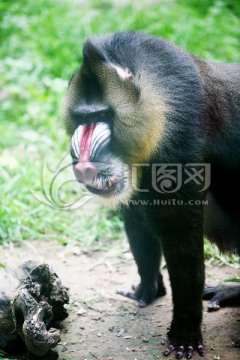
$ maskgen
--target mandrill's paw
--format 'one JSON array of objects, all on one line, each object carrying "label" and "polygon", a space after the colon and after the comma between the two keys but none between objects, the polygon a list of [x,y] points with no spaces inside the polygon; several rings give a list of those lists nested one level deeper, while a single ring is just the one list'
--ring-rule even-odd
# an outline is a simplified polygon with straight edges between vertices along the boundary
[{"label": "mandrill's paw", "polygon": [[181,359],[184,355],[185,352],[186,354],[186,358],[188,359],[192,359],[194,351],[198,351],[197,352],[202,358],[204,355],[204,349],[203,345],[201,341],[198,341],[197,344],[194,345],[190,343],[187,345],[179,345],[173,344],[171,343],[163,353],[166,356],[170,355],[173,351],[176,351],[176,359]]},{"label": "mandrill's paw", "polygon": [[[175,324],[173,323],[169,332],[168,331],[169,344],[167,348],[163,353],[163,355],[167,356],[171,354],[172,352],[176,351],[176,359],[180,359],[183,358],[184,354],[187,359],[192,359],[195,350],[202,358],[205,353],[202,341],[202,337],[200,329],[196,330],[194,326],[190,331],[180,325],[176,325],[176,321]],[[189,329],[191,325],[187,327]]]},{"label": "mandrill's paw", "polygon": [[145,307],[151,303],[157,298],[165,295],[166,294],[166,290],[163,283],[161,274],[160,276],[159,274],[158,280],[153,283],[148,284],[144,285],[142,283],[137,286],[132,286],[132,288],[133,292],[119,290],[118,292],[116,293],[121,295],[137,301],[138,301],[139,307]]}]

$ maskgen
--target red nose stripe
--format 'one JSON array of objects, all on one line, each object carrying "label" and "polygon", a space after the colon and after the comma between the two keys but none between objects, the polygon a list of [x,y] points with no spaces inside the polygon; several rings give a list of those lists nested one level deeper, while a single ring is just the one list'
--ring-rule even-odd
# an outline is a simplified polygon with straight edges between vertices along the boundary
[{"label": "red nose stripe", "polygon": [[90,157],[91,141],[93,132],[96,126],[96,124],[94,123],[89,124],[85,124],[83,127],[83,129],[80,140],[80,149],[79,156],[81,160],[81,162],[88,162]]}]

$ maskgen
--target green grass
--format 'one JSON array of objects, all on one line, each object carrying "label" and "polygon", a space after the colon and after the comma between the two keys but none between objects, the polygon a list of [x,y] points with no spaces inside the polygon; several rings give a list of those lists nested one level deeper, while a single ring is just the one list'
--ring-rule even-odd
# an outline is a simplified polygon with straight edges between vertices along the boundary
[{"label": "green grass", "polygon": [[[84,247],[95,245],[106,248],[111,241],[123,238],[123,227],[119,218],[111,215],[105,210],[87,211],[85,206],[69,211],[65,205],[79,198],[80,190],[70,182],[66,183],[58,193],[58,180],[52,184],[52,195],[50,189],[55,170],[68,153],[69,144],[62,125],[62,108],[68,80],[76,68],[80,65],[82,57],[81,50],[84,38],[93,33],[101,34],[114,31],[132,29],[141,30],[147,33],[161,36],[198,55],[210,60],[219,60],[229,62],[240,62],[239,48],[240,42],[240,26],[239,7],[234,5],[232,1],[173,1],[162,1],[158,4],[150,4],[146,1],[125,5],[114,6],[111,1],[62,1],[58,0],[12,1],[2,0],[0,4],[0,97],[1,101],[0,122],[0,192],[1,196],[0,211],[0,242],[39,238],[54,238],[65,244],[70,242],[81,241]],[[45,162],[50,169],[44,177],[47,201],[43,196],[41,202],[33,196],[32,190],[42,192],[42,173]],[[211,254],[212,249],[209,245],[206,255]],[[213,256],[217,257],[214,249]]]},{"label": "green grass", "polygon": [[1,349],[0,352],[0,359],[9,360],[14,358],[9,357],[9,355],[3,351]]}]

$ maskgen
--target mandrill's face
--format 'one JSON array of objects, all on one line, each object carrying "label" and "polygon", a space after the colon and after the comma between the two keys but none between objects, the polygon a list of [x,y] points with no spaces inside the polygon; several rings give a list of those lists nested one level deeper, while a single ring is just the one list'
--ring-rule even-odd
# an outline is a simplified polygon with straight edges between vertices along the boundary
[{"label": "mandrill's face", "polygon": [[73,161],[73,167],[76,178],[85,185],[88,190],[92,193],[100,196],[106,199],[111,199],[119,197],[128,192],[128,172],[125,165],[111,150],[110,144],[111,142],[111,134],[110,125],[105,122],[98,122],[89,124],[79,125],[72,136],[70,147],[71,154]]},{"label": "mandrill's face", "polygon": [[84,58],[82,67],[74,74],[70,82],[66,101],[65,120],[67,131],[72,136],[71,143],[71,151],[75,176],[91,192],[111,201],[114,206],[120,203],[127,203],[133,192],[133,183],[138,184],[141,177],[140,170],[133,176],[132,166],[147,162],[157,146],[163,131],[163,124],[161,120],[164,116],[165,110],[163,99],[147,79],[147,75],[139,68],[132,66],[132,69],[109,59],[107,48],[94,39],[86,41],[83,51]]}]

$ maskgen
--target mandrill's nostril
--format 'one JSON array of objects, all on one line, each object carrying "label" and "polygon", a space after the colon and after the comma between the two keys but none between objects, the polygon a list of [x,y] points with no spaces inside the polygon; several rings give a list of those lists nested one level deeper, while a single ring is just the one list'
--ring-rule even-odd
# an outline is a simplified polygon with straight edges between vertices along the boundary
[{"label": "mandrill's nostril", "polygon": [[97,170],[96,172],[96,167],[90,162],[78,162],[75,167],[74,169],[76,178],[81,181],[85,182],[92,181],[92,179],[96,176]]}]

